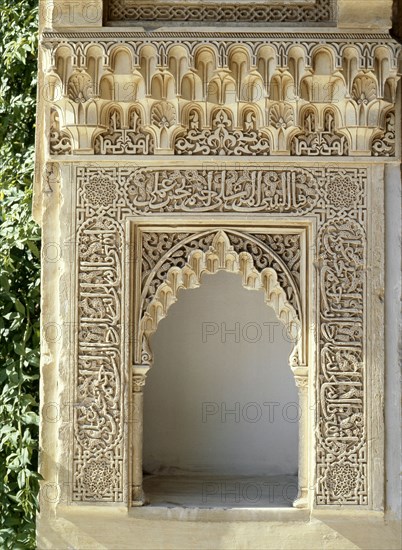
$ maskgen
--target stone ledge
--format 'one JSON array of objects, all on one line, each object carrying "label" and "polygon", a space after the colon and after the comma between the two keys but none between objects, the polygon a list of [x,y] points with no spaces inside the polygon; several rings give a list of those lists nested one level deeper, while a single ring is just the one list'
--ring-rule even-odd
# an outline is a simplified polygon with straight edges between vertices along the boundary
[{"label": "stone ledge", "polygon": [[[233,550],[237,548],[255,550],[275,550],[279,548],[297,550],[350,550],[354,549],[377,550],[384,547],[388,550],[399,549],[400,529],[398,522],[386,522],[376,513],[355,513],[339,514],[332,512],[331,519],[320,512],[308,519],[303,511],[292,509],[286,519],[281,511],[270,509],[271,521],[241,521],[229,520],[180,521],[175,518],[165,522],[162,531],[159,518],[136,518],[137,511],[127,513],[127,508],[119,507],[82,506],[80,507],[58,508],[58,520],[40,518],[38,534],[38,549],[67,549],[154,550],[158,548],[181,550],[222,549]],[[303,521],[295,521],[295,514],[303,517]],[[359,528],[355,529],[358,521]]]}]

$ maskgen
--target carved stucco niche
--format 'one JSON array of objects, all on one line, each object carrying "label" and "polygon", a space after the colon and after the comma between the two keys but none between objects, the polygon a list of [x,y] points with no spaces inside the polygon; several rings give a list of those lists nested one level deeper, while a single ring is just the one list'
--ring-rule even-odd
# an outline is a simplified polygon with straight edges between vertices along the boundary
[{"label": "carved stucco niche", "polygon": [[[308,490],[315,494],[316,504],[339,504],[370,505],[370,451],[367,445],[367,434],[371,429],[366,416],[366,369],[372,369],[365,333],[365,310],[368,301],[364,266],[367,261],[367,208],[371,195],[366,168],[351,167],[257,168],[251,164],[243,169],[166,169],[131,167],[76,167],[77,194],[77,263],[79,336],[76,361],[77,401],[89,404],[76,407],[73,477],[75,501],[98,501],[121,502],[127,499],[127,441],[121,431],[129,397],[122,381],[129,376],[131,362],[126,352],[131,330],[134,334],[133,363],[133,398],[137,405],[150,361],[148,338],[174,298],[177,285],[191,286],[197,282],[199,262],[216,253],[210,248],[218,234],[233,247],[229,269],[238,269],[240,258],[268,270],[288,312],[296,312],[302,323],[306,324],[306,290],[301,291],[299,277],[300,245],[274,238],[275,232],[265,237],[265,253],[261,256],[256,243],[261,242],[263,231],[242,231],[236,243],[233,230],[222,221],[214,230],[203,232],[184,222],[182,232],[172,234],[167,230],[168,216],[164,222],[157,218],[162,229],[144,232],[134,251],[125,246],[127,221],[145,215],[150,218],[181,213],[206,219],[213,212],[224,220],[225,212],[255,214],[259,224],[268,213],[272,222],[294,225],[296,221],[312,224],[316,229],[316,243],[312,241],[309,276],[313,277],[313,258],[317,276],[317,300],[313,325],[316,331],[302,334],[316,350],[316,371],[308,399],[318,402],[314,422],[317,440],[317,487],[307,472],[300,496],[305,506]],[[139,271],[135,277],[138,282],[133,292],[136,303],[132,322],[122,306],[128,267],[134,264]],[[305,350],[292,356],[297,381],[307,394],[306,375],[314,372],[310,359],[309,367]],[[130,479],[133,503],[143,502],[138,471],[140,442],[136,431],[131,467],[138,470]],[[99,402],[99,373],[104,381],[105,396]],[[249,271],[258,285],[261,280],[249,262]],[[105,479],[115,481],[101,485],[100,469]],[[132,253],[137,262],[126,261]],[[293,266],[288,265],[296,255],[298,259]],[[111,494],[110,487],[119,488]],[[92,430],[85,429],[90,421]]]},{"label": "carved stucco niche", "polygon": [[[265,303],[274,309],[278,319],[282,324],[293,347],[289,362],[300,390],[300,406],[306,413],[300,423],[299,491],[294,506],[303,507],[307,505],[307,476],[308,435],[305,420],[307,413],[307,383],[305,323],[302,306],[305,302],[305,274],[300,264],[306,241],[305,232],[288,233],[279,227],[268,231],[261,226],[259,234],[249,228],[245,231],[234,226],[222,228],[218,226],[202,230],[187,225],[182,232],[171,232],[165,227],[137,228],[133,236],[135,248],[132,255],[142,263],[141,272],[135,278],[142,283],[140,289],[137,284],[134,293],[134,334],[139,336],[134,340],[133,395],[133,413],[136,418],[133,433],[132,505],[139,506],[146,502],[142,487],[142,392],[148,370],[153,364],[152,337],[161,319],[166,316],[171,305],[178,300],[178,290],[196,288],[201,284],[204,275],[216,273],[221,270],[241,275],[242,284],[244,288],[263,292]],[[300,284],[304,287],[301,293]]]}]

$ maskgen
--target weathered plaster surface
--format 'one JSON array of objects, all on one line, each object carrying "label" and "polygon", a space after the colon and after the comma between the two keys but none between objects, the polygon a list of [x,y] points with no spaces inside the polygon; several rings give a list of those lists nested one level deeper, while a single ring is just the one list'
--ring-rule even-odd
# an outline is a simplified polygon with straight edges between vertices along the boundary
[{"label": "weathered plaster surface", "polygon": [[220,548],[228,550],[241,549],[275,550],[279,547],[288,549],[311,550],[355,550],[360,549],[375,550],[379,548],[396,549],[400,547],[400,532],[397,524],[392,525],[377,517],[365,518],[349,513],[347,519],[337,516],[306,519],[304,515],[300,522],[293,516],[288,519],[281,513],[267,514],[255,522],[252,512],[248,512],[244,521],[228,521],[221,516],[215,519],[213,512],[202,521],[197,520],[197,514],[188,510],[182,510],[175,516],[166,519],[134,518],[139,509],[127,516],[127,512],[122,510],[86,509],[85,515],[81,510],[71,509],[60,512],[58,519],[48,523],[43,522],[43,535],[39,540],[39,548],[114,549],[147,549],[152,550],[156,548],[177,549],[213,549]]}]

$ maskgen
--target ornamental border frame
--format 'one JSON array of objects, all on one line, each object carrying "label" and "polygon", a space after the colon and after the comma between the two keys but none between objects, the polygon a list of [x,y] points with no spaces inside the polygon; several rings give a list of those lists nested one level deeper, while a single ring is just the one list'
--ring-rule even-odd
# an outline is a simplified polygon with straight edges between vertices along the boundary
[{"label": "ornamental border frame", "polygon": [[[367,260],[364,269],[369,271],[371,275],[368,279],[365,320],[367,328],[366,336],[371,335],[370,347],[367,351],[367,360],[371,370],[371,376],[367,378],[367,406],[370,410],[374,404],[374,418],[368,427],[370,432],[368,463],[370,467],[368,474],[369,498],[366,504],[356,505],[360,509],[362,507],[377,510],[383,510],[384,486],[383,474],[384,470],[383,453],[383,414],[381,402],[372,394],[374,386],[381,395],[383,386],[384,335],[380,332],[374,331],[372,327],[381,325],[383,318],[383,307],[380,296],[384,276],[383,269],[384,254],[383,247],[383,165],[378,166],[366,164],[364,169],[367,174],[367,205],[371,213],[371,223],[367,237]],[[84,166],[76,159],[72,164],[64,161],[61,167],[56,163],[49,163],[56,169],[61,168],[63,193],[71,194],[64,207],[68,209],[70,204],[77,213],[76,229],[80,224],[80,217],[79,194],[80,184],[77,180],[77,192],[72,185],[69,191],[65,190],[66,182],[76,179],[80,170],[85,170]],[[353,167],[363,167],[365,163],[344,163],[338,161],[330,164],[333,168],[344,170]],[[316,218],[318,214],[313,212],[299,216],[284,216],[291,224],[310,217]],[[118,170],[131,169],[138,169],[140,162],[131,163],[125,158],[124,166],[120,165]],[[109,167],[109,162],[97,162],[94,169],[102,170]],[[155,221],[158,217],[166,221],[173,216],[169,214],[146,217]],[[296,163],[296,167],[308,168],[313,163],[306,161]],[[333,508],[333,504],[316,503],[312,505],[321,508]],[[271,162],[265,166],[273,169],[282,167],[279,162]],[[146,159],[147,166],[157,166],[158,159]],[[271,213],[271,219],[275,220],[284,219],[283,214]],[[241,217],[238,213],[222,215],[237,220]],[[78,281],[78,275],[71,288],[72,296],[76,297],[75,286]],[[127,494],[123,488],[121,503],[127,502]],[[69,494],[63,494],[66,502],[78,504],[78,501],[71,502]],[[74,397],[75,413],[79,404]],[[366,317],[369,310],[375,319]],[[195,166],[195,159],[191,159],[191,168]],[[263,214],[258,214],[255,219],[262,219]],[[371,200],[372,196],[376,196],[375,204]],[[349,504],[348,508],[355,508],[354,504]],[[198,215],[197,220],[206,218]],[[317,162],[314,166],[325,165]],[[127,293],[128,279],[125,283]],[[78,303],[72,308],[77,310]],[[76,234],[72,226],[72,235]],[[263,163],[258,163],[260,170]],[[66,443],[64,435],[61,439]],[[73,356],[70,360],[75,363]],[[316,300],[320,299],[317,293]],[[226,160],[227,165],[232,164]],[[249,161],[251,168],[253,163]],[[93,499],[88,503],[94,503]]]}]

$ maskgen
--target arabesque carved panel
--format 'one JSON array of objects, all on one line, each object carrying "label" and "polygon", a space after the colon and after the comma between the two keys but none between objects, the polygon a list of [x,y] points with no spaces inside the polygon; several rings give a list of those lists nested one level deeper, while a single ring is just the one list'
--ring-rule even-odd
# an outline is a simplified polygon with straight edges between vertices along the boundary
[{"label": "arabesque carved panel", "polygon": [[74,483],[73,500],[100,501],[123,501],[124,470],[123,465],[124,443],[123,437],[124,421],[123,413],[124,395],[122,364],[123,346],[122,335],[122,267],[125,232],[119,223],[106,215],[88,220],[80,226],[77,234],[78,306],[78,359],[76,377],[76,396],[74,442]]},{"label": "arabesque carved panel", "polygon": [[[323,224],[319,235],[320,275],[320,301],[321,355],[318,390],[320,394],[317,421],[319,427],[318,436],[317,474],[318,480],[317,504],[367,504],[367,450],[365,418],[366,409],[364,355],[365,344],[362,338],[364,323],[366,240],[364,227],[355,219],[337,216]],[[338,327],[338,334],[330,336],[327,325]],[[343,336],[352,323],[349,342],[344,342]]]}]

